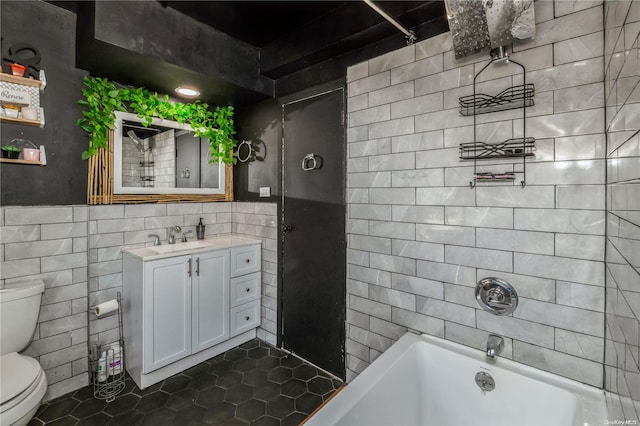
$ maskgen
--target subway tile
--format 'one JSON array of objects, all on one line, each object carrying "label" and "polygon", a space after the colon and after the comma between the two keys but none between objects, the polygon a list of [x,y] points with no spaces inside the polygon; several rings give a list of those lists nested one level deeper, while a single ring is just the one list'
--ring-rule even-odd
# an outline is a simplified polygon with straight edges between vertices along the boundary
[{"label": "subway tile", "polygon": [[134,218],[156,216],[167,216],[167,205],[161,204],[129,204],[124,206],[124,218]]},{"label": "subway tile", "polygon": [[428,113],[441,110],[443,107],[443,96],[442,92],[439,92],[395,102],[391,104],[391,118],[399,118]]},{"label": "subway tile", "polygon": [[554,2],[555,17],[559,17],[594,7],[602,6],[603,2],[602,0],[566,0],[562,1]]},{"label": "subway tile", "polygon": [[475,191],[471,191],[467,188],[463,188],[468,191],[477,193],[477,205],[481,206],[500,207],[523,207],[546,208],[553,208],[555,203],[555,192],[553,186],[536,186],[528,185],[523,188],[519,186],[511,186],[477,187]]},{"label": "subway tile", "polygon": [[475,286],[475,269],[466,266],[419,260],[417,263],[417,276],[423,278],[435,281],[447,282],[455,284],[459,284],[469,286]]},{"label": "subway tile", "polygon": [[445,149],[431,150],[416,152],[416,169],[449,167],[455,167],[460,165],[459,150],[458,148],[449,148]]},{"label": "subway tile", "polygon": [[584,285],[561,281],[557,281],[556,286],[557,295],[556,296],[556,303],[560,305],[570,306],[593,311],[604,312],[604,303],[605,293],[603,287]]},{"label": "subway tile", "polygon": [[375,74],[395,68],[415,61],[415,45],[410,45],[403,48],[392,51],[369,60],[369,74]]},{"label": "subway tile", "polygon": [[87,316],[86,312],[50,321],[39,323],[40,337],[43,338],[71,331],[78,328],[86,327],[87,323]]},{"label": "subway tile", "polygon": [[445,223],[448,225],[456,225],[482,227],[497,228],[513,228],[513,209],[509,208],[475,207],[465,207],[445,206]]},{"label": "subway tile", "polygon": [[445,322],[441,319],[419,313],[392,307],[392,322],[408,328],[439,337],[444,337],[444,328]]},{"label": "subway tile", "polygon": [[234,203],[222,202],[214,202],[210,203],[202,203],[202,214],[213,213],[229,213],[232,211],[232,207],[234,207]]},{"label": "subway tile", "polygon": [[438,131],[418,133],[407,135],[392,137],[392,152],[410,152],[441,148],[443,147],[443,131],[439,130]]},{"label": "subway tile", "polygon": [[364,93],[373,91],[390,85],[390,72],[386,71],[381,73],[362,78],[348,83],[348,96],[351,97]]},{"label": "subway tile", "polygon": [[514,341],[514,360],[520,362],[566,377],[585,383],[592,386],[601,387],[603,382],[602,364],[543,348],[522,342]]},{"label": "subway tile", "polygon": [[475,246],[475,233],[474,228],[470,227],[430,224],[416,224],[416,240],[442,244],[452,244],[466,246]]},{"label": "subway tile", "polygon": [[415,95],[418,96],[445,90],[457,87],[467,86],[473,82],[474,73],[473,66],[469,65],[459,68],[453,69],[432,75],[420,78],[415,80]]},{"label": "subway tile", "polygon": [[353,295],[348,295],[348,308],[361,313],[386,320],[391,320],[391,306],[389,305],[380,303]]},{"label": "subway tile", "polygon": [[53,287],[47,288],[46,289],[42,297],[42,305],[46,305],[68,301],[79,298],[86,297],[87,295],[87,288],[86,283],[81,283],[75,284]]},{"label": "subway tile", "polygon": [[432,186],[440,187],[444,185],[444,169],[418,169],[420,170],[397,171],[393,171],[391,175],[392,181],[392,187],[434,187]]},{"label": "subway tile", "polygon": [[88,213],[89,207],[87,206],[73,206],[73,221],[76,222],[86,222],[88,219]]},{"label": "subway tile", "polygon": [[352,189],[347,189],[346,200],[347,198],[347,203],[351,204],[352,203],[365,204],[369,202],[369,194],[368,189],[364,188],[356,188]]},{"label": "subway tile", "polygon": [[579,357],[584,358],[601,363],[603,362],[604,348],[604,339],[557,328],[555,330],[555,350]]},{"label": "subway tile", "polygon": [[440,262],[444,262],[444,246],[441,244],[437,244],[421,242],[402,240],[394,239],[392,242],[392,254],[397,256],[408,257],[408,258],[426,260]]},{"label": "subway tile", "polygon": [[69,332],[60,334],[34,340],[22,354],[31,357],[37,357],[43,354],[49,353],[71,346],[71,337]]},{"label": "subway tile", "polygon": [[44,224],[40,226],[41,232],[41,239],[44,240],[79,237],[83,237],[87,235],[87,222],[74,222],[76,223],[52,224]]},{"label": "subway tile", "polygon": [[377,286],[370,286],[369,292],[369,296],[371,300],[399,308],[411,311],[416,311],[416,296],[411,294],[396,290]]},{"label": "subway tile", "polygon": [[549,326],[509,316],[498,316],[482,311],[477,311],[477,325],[479,329],[505,336],[513,339],[530,343],[540,346],[554,349],[554,328]]},{"label": "subway tile", "polygon": [[41,355],[39,361],[43,369],[47,369],[68,363],[68,362],[82,358],[86,358],[88,356],[87,349],[87,345],[83,344],[79,344],[65,348],[49,353]]},{"label": "subway tile", "polygon": [[604,185],[572,185],[570,186],[556,185],[556,208],[563,209],[599,210],[604,210],[605,206],[605,189]]},{"label": "subway tile", "polygon": [[514,209],[514,228],[517,229],[547,232],[554,232],[584,234],[597,235],[604,235],[605,225],[605,216],[603,211],[555,209]]},{"label": "subway tile", "polygon": [[369,157],[369,170],[372,171],[400,170],[415,169],[415,154],[412,152],[407,152],[405,153],[399,153],[384,155],[378,155]]},{"label": "subway tile", "polygon": [[351,127],[347,129],[347,143],[356,142],[369,139],[369,125],[360,126],[351,128]]},{"label": "subway tile", "polygon": [[402,204],[409,205],[416,204],[416,191],[420,191],[422,189],[404,188],[370,188],[370,202],[376,204]]},{"label": "subway tile", "polygon": [[33,259],[22,259],[0,262],[0,277],[3,279],[7,279],[38,274],[41,272],[40,267],[40,260],[38,257]]},{"label": "subway tile", "polygon": [[604,100],[603,87],[601,83],[596,83],[556,90],[553,92],[553,105],[555,114],[556,113],[592,109],[604,107]]},{"label": "subway tile", "polygon": [[522,274],[586,284],[603,286],[604,266],[603,262],[548,256],[529,254],[514,253],[514,272]]},{"label": "subway tile", "polygon": [[349,206],[349,217],[355,219],[362,219],[385,220],[391,220],[391,205],[380,205],[368,204],[364,205],[358,204],[353,204]]},{"label": "subway tile", "polygon": [[476,204],[476,192],[466,187],[444,187],[440,188],[416,188],[416,204],[420,205],[465,206],[472,206]]},{"label": "subway tile", "polygon": [[477,247],[528,253],[554,255],[554,238],[554,234],[550,233],[511,230],[495,229],[485,228],[487,229],[478,228],[476,231],[476,243]]},{"label": "subway tile", "polygon": [[373,349],[383,352],[390,347],[392,343],[390,339],[381,335],[372,332],[367,330],[361,329],[355,326],[349,326],[349,338],[353,339],[353,340]]},{"label": "subway tile", "polygon": [[347,264],[351,264],[368,267],[369,266],[369,258],[370,254],[368,251],[364,251],[351,249],[347,249],[346,254],[346,258]]},{"label": "subway tile", "polygon": [[415,240],[416,233],[415,228],[416,228],[415,224],[396,222],[388,222],[370,221],[369,226],[369,233],[371,236]]},{"label": "subway tile", "polygon": [[456,285],[454,284],[444,283],[444,300],[448,302],[469,307],[474,309],[478,307],[478,303],[475,297],[475,290],[467,286]]},{"label": "subway tile", "polygon": [[349,295],[355,295],[367,299],[369,298],[369,284],[362,282],[354,280],[348,279],[346,286],[346,293]]},{"label": "subway tile", "polygon": [[372,237],[363,235],[349,235],[349,247],[358,250],[365,250],[370,252],[383,253],[391,253],[391,240],[387,238]]},{"label": "subway tile", "polygon": [[604,327],[602,319],[602,313],[583,309],[549,303],[526,299],[521,299],[517,309],[514,312],[514,317],[555,327],[599,337],[604,337]]},{"label": "subway tile", "polygon": [[[407,83],[397,84],[377,90],[369,92],[369,106],[373,107],[385,104],[388,109],[388,104],[399,101],[409,99],[414,97],[414,84],[412,81]],[[383,119],[377,120],[382,121]]]},{"label": "subway tile", "polygon": [[403,257],[393,256],[375,253],[370,253],[370,267],[380,270],[409,275],[416,275],[416,260]]},{"label": "subway tile", "polygon": [[72,239],[58,239],[60,240],[37,241],[30,242],[5,244],[5,260],[13,260],[31,258],[37,258],[47,256],[62,255],[72,253],[73,249],[73,243]]},{"label": "subway tile", "polygon": [[39,207],[32,206],[28,207],[8,207],[4,209],[4,226],[25,225],[36,225],[52,223],[65,223],[73,221],[73,207]]},{"label": "subway tile", "polygon": [[432,299],[419,296],[417,299],[417,312],[429,316],[469,326],[476,326],[475,313],[475,309],[466,307],[459,305],[436,299]]},{"label": "subway tile", "polygon": [[450,109],[423,114],[415,116],[415,132],[421,132],[439,130],[468,125],[471,123],[468,117],[463,117],[459,115],[457,107],[456,109]]},{"label": "subway tile", "polygon": [[397,84],[418,79],[418,78],[442,72],[443,70],[443,55],[434,55],[396,68],[391,70],[391,84]]},{"label": "subway tile", "polygon": [[567,234],[555,233],[555,254],[556,256],[599,261],[604,261],[604,254],[605,240],[604,236],[583,235],[575,234]]},{"label": "subway tile", "polygon": [[[604,129],[604,110],[603,108],[572,112],[562,113],[527,118],[526,125],[526,136],[538,139],[556,137],[596,134],[602,133]],[[514,137],[522,137],[522,119],[514,120]]]},{"label": "subway tile", "polygon": [[[368,139],[372,139],[397,136],[415,133],[416,128],[414,125],[414,117],[407,117],[383,122],[375,123],[368,125]],[[420,130],[421,132],[428,129]]]},{"label": "subway tile", "polygon": [[347,172],[347,179],[351,173],[365,172],[369,172],[368,163],[368,157],[361,157],[359,158],[348,158],[346,166]]},{"label": "subway tile", "polygon": [[113,219],[124,218],[124,205],[99,205],[97,206],[89,206],[89,220],[98,220]]},{"label": "subway tile", "polygon": [[0,240],[3,244],[23,242],[34,241],[39,240],[40,238],[41,225],[24,225],[20,226],[4,226],[0,227]]},{"label": "subway tile", "polygon": [[41,259],[41,268],[42,272],[48,272],[87,266],[87,257],[85,253],[75,253],[71,254],[65,254],[43,257]]},{"label": "subway tile", "polygon": [[395,342],[407,332],[407,327],[400,326],[391,322],[372,317],[371,320],[371,331],[380,335],[387,337]]},{"label": "subway tile", "polygon": [[440,224],[444,223],[444,206],[412,206],[392,205],[391,218],[394,222],[404,222],[423,223]]},{"label": "subway tile", "polygon": [[416,50],[416,60],[420,60],[424,58],[429,57],[446,52],[453,49],[453,42],[451,32],[446,32],[415,44]]},{"label": "subway tile", "polygon": [[[558,42],[553,44],[554,61],[555,65],[559,65],[603,56],[604,48],[604,32],[597,32],[591,34]],[[560,3],[567,3],[565,2],[557,2]]]},{"label": "subway tile", "polygon": [[347,219],[346,224],[346,228],[347,234],[359,234],[368,235],[368,220],[351,219]]},{"label": "subway tile", "polygon": [[563,161],[536,163],[526,165],[527,169],[527,182],[539,185],[551,185],[559,183],[568,185],[575,184],[605,184],[605,160],[581,160],[579,161]]},{"label": "subway tile", "polygon": [[39,314],[38,318],[38,322],[42,322],[54,319],[68,316],[72,314],[72,308],[71,301],[66,301],[47,305],[41,305]]},{"label": "subway tile", "polygon": [[357,96],[351,97],[347,99],[347,112],[349,113],[365,109],[369,107],[368,97],[368,93],[364,93]]},{"label": "subway tile", "polygon": [[98,233],[102,234],[105,233],[123,232],[128,231],[134,231],[144,229],[145,218],[134,218],[130,219],[105,219],[97,221],[98,229]]},{"label": "subway tile", "polygon": [[[350,157],[358,157],[367,156],[390,153],[390,138],[383,138],[351,143],[348,147]],[[347,169],[351,172],[353,170]]]},{"label": "subway tile", "polygon": [[368,65],[369,67],[369,61],[365,61],[358,64],[351,66],[347,68],[347,82],[352,82],[359,79],[369,76]]},{"label": "subway tile", "polygon": [[347,177],[348,181],[348,187],[353,188],[387,187],[391,187],[391,177],[390,172],[369,172],[365,173],[349,173]]},{"label": "subway tile", "polygon": [[390,120],[391,116],[390,110],[390,106],[387,104],[349,113],[349,126],[354,127],[378,122]]},{"label": "subway tile", "polygon": [[355,265],[349,265],[348,272],[348,277],[355,280],[390,288],[391,286],[391,276],[390,272],[366,267],[362,267]]},{"label": "subway tile", "polygon": [[469,247],[445,246],[445,260],[447,263],[473,267],[479,267],[501,271],[512,272],[513,266],[513,262],[512,253],[504,251],[475,248]]},{"label": "subway tile", "polygon": [[592,8],[581,11],[536,24],[536,34],[535,38],[514,42],[514,51],[518,51],[548,44],[554,43],[592,33],[602,31],[603,27],[602,8]]},{"label": "subway tile", "polygon": [[438,299],[442,300],[444,297],[443,283],[436,281],[420,278],[413,276],[398,274],[394,273],[392,276],[392,288],[403,292],[426,297]]}]

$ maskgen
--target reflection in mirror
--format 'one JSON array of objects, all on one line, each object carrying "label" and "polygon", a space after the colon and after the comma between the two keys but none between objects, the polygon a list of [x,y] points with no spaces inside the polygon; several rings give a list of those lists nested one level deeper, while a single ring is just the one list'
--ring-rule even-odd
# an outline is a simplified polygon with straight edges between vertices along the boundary
[{"label": "reflection in mirror", "polygon": [[116,112],[116,119],[114,135],[114,194],[225,194],[225,166],[219,163],[209,164],[210,152],[209,139],[197,137],[188,125],[166,120],[154,119],[151,125],[147,127],[142,125],[142,120],[134,114]]}]

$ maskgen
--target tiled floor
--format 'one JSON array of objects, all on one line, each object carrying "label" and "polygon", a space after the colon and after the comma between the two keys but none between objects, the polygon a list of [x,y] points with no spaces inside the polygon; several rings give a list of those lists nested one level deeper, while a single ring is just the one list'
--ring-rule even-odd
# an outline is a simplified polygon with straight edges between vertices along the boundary
[{"label": "tiled floor", "polygon": [[255,339],[144,390],[140,390],[128,376],[125,389],[114,402],[108,403],[94,399],[91,387],[87,387],[42,405],[29,426],[52,425],[60,426],[75,425],[177,425],[181,426],[198,425],[297,425],[342,385],[341,381],[330,377],[316,368],[261,341]]}]

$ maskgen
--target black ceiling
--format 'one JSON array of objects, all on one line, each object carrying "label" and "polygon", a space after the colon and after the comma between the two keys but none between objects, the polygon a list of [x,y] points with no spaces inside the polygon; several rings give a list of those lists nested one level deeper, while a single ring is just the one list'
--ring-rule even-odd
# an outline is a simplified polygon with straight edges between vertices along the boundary
[{"label": "black ceiling", "polygon": [[[404,35],[361,0],[349,1],[172,1],[156,0],[161,8],[174,11],[173,15],[184,16],[186,25],[192,19],[249,45],[255,50],[257,59],[256,78],[274,80],[273,95],[278,95],[277,84],[280,79],[290,81],[303,81],[299,74],[318,74],[332,68],[332,74],[343,73],[347,66],[405,45]],[[127,69],[139,70],[140,75],[132,76],[126,84],[144,84],[154,90],[161,90],[182,78],[180,69],[192,74],[197,67],[190,69],[178,61],[159,66],[158,60],[168,62],[167,58],[147,57],[121,49],[99,44],[100,50],[94,52],[78,50],[88,59],[80,66],[96,75],[123,79],[123,74],[109,75],[119,63],[127,65]],[[419,41],[446,30],[444,1],[440,0],[428,1],[373,1],[406,28],[415,31]],[[229,95],[204,100],[209,102],[222,101],[238,105],[255,101],[257,97],[241,95],[242,91],[251,87],[239,84],[240,90],[228,89]],[[60,1],[48,1],[78,13],[78,25],[90,15],[79,13],[85,2]],[[210,82],[211,91],[220,91],[221,84],[212,84],[217,77],[210,73],[202,77]],[[125,2],[115,2],[124,10],[134,9]],[[218,76],[221,82],[234,84],[226,75]],[[324,75],[325,81],[339,76]],[[266,92],[257,91],[260,96],[264,97]],[[151,74],[157,74],[156,81],[151,78]],[[187,32],[175,36],[186,37]],[[151,63],[155,69],[148,70]],[[238,68],[238,75],[244,71]]]}]

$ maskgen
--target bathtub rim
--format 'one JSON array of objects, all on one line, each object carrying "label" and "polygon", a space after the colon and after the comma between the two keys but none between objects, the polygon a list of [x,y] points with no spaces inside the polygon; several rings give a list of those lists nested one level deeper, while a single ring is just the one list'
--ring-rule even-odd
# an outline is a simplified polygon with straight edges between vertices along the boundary
[{"label": "bathtub rim", "polygon": [[498,357],[493,361],[488,361],[483,351],[435,336],[408,331],[351,382],[344,387],[340,393],[323,405],[319,411],[305,421],[304,426],[323,426],[334,424],[345,416],[352,407],[362,399],[373,386],[380,381],[385,372],[401,359],[401,355],[414,344],[425,343],[466,356],[472,360],[492,367],[498,368],[555,386],[576,395],[582,405],[585,399],[594,403],[582,408],[587,417],[584,421],[584,425],[601,425],[607,418],[605,395],[604,390],[584,383],[526,365],[510,359]]}]

